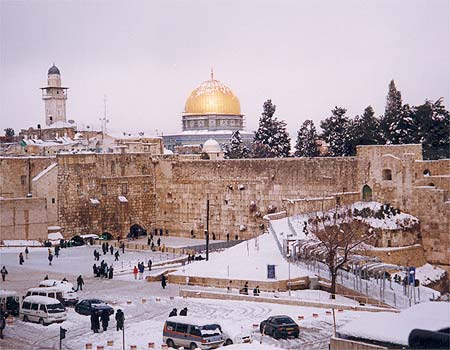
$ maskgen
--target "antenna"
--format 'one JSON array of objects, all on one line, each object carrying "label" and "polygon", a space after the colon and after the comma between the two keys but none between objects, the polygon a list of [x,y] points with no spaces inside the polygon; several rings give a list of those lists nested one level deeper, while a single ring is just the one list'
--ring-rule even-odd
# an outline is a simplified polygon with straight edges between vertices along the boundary
[{"label": "antenna", "polygon": [[100,122],[101,120],[101,124],[102,138],[106,131],[106,124],[109,123],[109,119],[107,119],[107,98],[105,94],[104,97],[104,113],[103,118],[99,118]]},{"label": "antenna", "polygon": [[211,69],[211,73],[210,71],[211,76],[211,80],[214,80],[214,72],[212,67]]}]

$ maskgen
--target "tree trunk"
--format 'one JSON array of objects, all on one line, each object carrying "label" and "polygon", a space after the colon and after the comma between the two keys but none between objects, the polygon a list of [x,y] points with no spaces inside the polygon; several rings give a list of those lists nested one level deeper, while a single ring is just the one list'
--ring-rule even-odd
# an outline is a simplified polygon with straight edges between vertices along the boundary
[{"label": "tree trunk", "polygon": [[331,299],[335,299],[336,289],[336,283],[337,275],[336,271],[331,271]]}]

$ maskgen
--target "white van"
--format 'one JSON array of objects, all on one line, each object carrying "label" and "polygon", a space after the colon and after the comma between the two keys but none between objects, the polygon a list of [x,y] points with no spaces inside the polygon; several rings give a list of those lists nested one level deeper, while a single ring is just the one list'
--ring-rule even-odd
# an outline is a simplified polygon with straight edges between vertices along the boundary
[{"label": "white van", "polygon": [[64,303],[63,294],[63,290],[57,287],[37,287],[33,288],[29,288],[25,296],[27,297],[30,296],[43,296],[56,299],[60,301],[62,303]]},{"label": "white van", "polygon": [[164,325],[163,332],[163,342],[172,348],[181,347],[192,350],[197,348],[204,349],[213,349],[221,346],[224,342],[222,331],[220,325],[203,320],[185,316],[175,316],[167,319]]},{"label": "white van", "polygon": [[73,285],[72,283],[64,281],[53,280],[51,279],[46,279],[48,280],[44,280],[39,283],[39,287],[54,287],[60,289],[62,292],[62,296],[64,305],[75,305],[79,300],[77,292],[74,290]]},{"label": "white van", "polygon": [[29,296],[24,298],[20,310],[19,316],[24,322],[28,321],[37,322],[43,325],[50,324],[56,322],[60,323],[67,319],[67,314],[64,306],[56,299],[43,296]]}]

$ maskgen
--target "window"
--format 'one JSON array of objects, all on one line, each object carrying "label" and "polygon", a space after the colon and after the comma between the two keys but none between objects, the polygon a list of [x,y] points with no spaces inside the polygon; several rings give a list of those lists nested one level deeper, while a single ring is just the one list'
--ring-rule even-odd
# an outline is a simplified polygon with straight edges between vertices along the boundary
[{"label": "window", "polygon": [[26,183],[26,175],[22,175],[21,178],[21,185],[25,185]]},{"label": "window", "polygon": [[201,336],[201,332],[199,328],[196,326],[192,326],[191,325],[189,334],[196,336]]},{"label": "window", "polygon": [[128,190],[127,183],[123,183],[122,186],[122,195],[124,195],[128,193]]},{"label": "window", "polygon": [[179,323],[176,326],[176,331],[182,333],[187,333],[188,327],[188,325]]},{"label": "window", "polygon": [[52,204],[55,204],[55,198],[52,198],[51,200]]},{"label": "window", "polygon": [[175,331],[176,325],[175,323],[171,322],[167,322],[166,325],[166,330],[169,331]]},{"label": "window", "polygon": [[111,163],[111,174],[113,174],[114,176],[115,172],[115,164],[113,160]]},{"label": "window", "polygon": [[31,310],[36,310],[37,311],[38,310],[38,306],[40,305],[36,304],[33,304],[35,303],[31,304]]},{"label": "window", "polygon": [[423,171],[423,175],[426,176],[426,177],[431,176],[431,172],[427,169],[426,169]]},{"label": "window", "polygon": [[31,304],[29,302],[25,302],[22,304],[22,308],[25,309],[30,309]]},{"label": "window", "polygon": [[55,293],[53,292],[51,293],[50,293],[47,295],[51,298],[55,298]]},{"label": "window", "polygon": [[81,186],[80,184],[77,184],[77,193],[79,196],[82,195],[82,191]]},{"label": "window", "polygon": [[382,175],[382,179],[385,180],[392,180],[392,171],[389,169],[383,169]]},{"label": "window", "polygon": [[125,176],[125,166],[122,166],[121,169],[121,176]]},{"label": "window", "polygon": [[102,195],[107,195],[107,186],[106,184],[102,184],[101,187]]},{"label": "window", "polygon": [[40,311],[46,312],[46,308],[45,305],[40,305]]}]

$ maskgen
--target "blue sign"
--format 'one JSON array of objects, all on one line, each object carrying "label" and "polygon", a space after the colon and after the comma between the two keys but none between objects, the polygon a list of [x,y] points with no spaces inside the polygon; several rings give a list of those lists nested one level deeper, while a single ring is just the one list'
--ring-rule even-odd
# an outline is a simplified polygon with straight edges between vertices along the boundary
[{"label": "blue sign", "polygon": [[408,273],[409,271],[408,276],[408,284],[410,284],[410,285],[415,283],[415,267],[410,267]]},{"label": "blue sign", "polygon": [[268,263],[267,268],[267,278],[270,279],[276,279],[275,269],[275,265],[269,265]]}]

